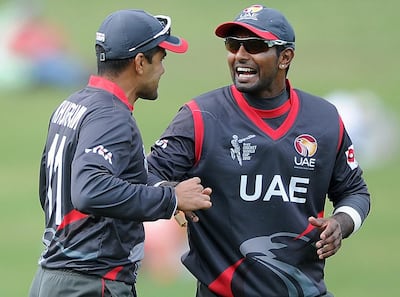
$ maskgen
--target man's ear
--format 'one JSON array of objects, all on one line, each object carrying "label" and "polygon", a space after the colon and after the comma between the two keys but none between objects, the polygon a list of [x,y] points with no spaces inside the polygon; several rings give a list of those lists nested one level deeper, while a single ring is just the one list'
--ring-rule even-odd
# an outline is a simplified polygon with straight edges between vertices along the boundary
[{"label": "man's ear", "polygon": [[132,63],[135,68],[135,69],[138,74],[142,74],[144,70],[144,65],[147,61],[146,58],[143,53],[138,53],[135,57]]},{"label": "man's ear", "polygon": [[280,53],[279,60],[279,64],[289,66],[294,57],[294,50],[291,48],[286,48]]}]

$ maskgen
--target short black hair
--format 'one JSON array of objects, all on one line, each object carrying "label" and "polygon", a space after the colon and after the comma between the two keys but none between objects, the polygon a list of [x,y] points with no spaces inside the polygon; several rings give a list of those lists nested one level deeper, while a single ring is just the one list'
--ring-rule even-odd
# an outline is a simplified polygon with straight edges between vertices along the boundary
[{"label": "short black hair", "polygon": [[[122,72],[132,61],[136,57],[134,56],[129,58],[123,59],[115,59],[103,61],[100,60],[100,55],[105,52],[102,46],[96,45],[95,47],[97,59],[97,75],[103,75],[107,73],[111,74],[111,75],[115,76]],[[150,64],[152,63],[152,59],[155,54],[161,50],[161,48],[157,46],[147,51],[143,52],[143,54]]]}]

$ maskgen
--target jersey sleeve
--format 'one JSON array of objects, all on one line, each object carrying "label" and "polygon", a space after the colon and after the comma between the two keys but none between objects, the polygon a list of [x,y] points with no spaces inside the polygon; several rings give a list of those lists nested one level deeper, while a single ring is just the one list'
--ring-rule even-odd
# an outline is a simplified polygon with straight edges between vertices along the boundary
[{"label": "jersey sleeve", "polygon": [[170,181],[181,181],[187,178],[186,174],[193,166],[195,157],[194,148],[194,126],[192,114],[190,110],[187,106],[183,106],[161,136],[151,148],[151,152],[147,157],[149,169],[149,184],[156,184],[163,180]]},{"label": "jersey sleeve", "polygon": [[146,163],[142,140],[138,129],[130,114],[122,117],[120,113],[114,113],[111,107],[109,111],[103,109],[87,118],[82,125],[79,135],[79,140],[72,166],[71,183],[71,196],[74,206],[82,212],[102,216],[139,221],[150,221],[162,218],[166,219],[171,217],[176,206],[176,198],[172,187],[150,187],[146,185],[147,179]]},{"label": "jersey sleeve", "polygon": [[342,141],[339,148],[336,160],[328,194],[329,199],[333,202],[334,209],[334,213],[343,212],[348,214],[352,219],[354,223],[353,233],[359,229],[369,213],[370,207],[370,195],[365,182],[362,176],[363,172],[356,159],[355,149],[350,138],[345,129],[344,128]]}]

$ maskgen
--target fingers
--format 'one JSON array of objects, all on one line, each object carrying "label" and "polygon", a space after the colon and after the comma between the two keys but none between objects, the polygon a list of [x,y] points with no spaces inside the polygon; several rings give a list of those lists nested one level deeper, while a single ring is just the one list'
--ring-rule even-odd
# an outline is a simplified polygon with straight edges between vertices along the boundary
[{"label": "fingers", "polygon": [[193,209],[190,210],[209,209],[212,205],[211,198],[210,196],[212,192],[211,188],[206,187],[208,188],[202,189],[201,193],[199,193],[197,199],[196,197],[192,198],[191,202],[193,203]]},{"label": "fingers", "polygon": [[189,212],[185,212],[186,217],[193,222],[196,223],[199,221],[199,217],[193,212],[191,211],[187,211]]},{"label": "fingers", "polygon": [[316,218],[312,216],[308,218],[309,223],[315,227],[319,228],[323,226],[324,220],[325,219]]},{"label": "fingers", "polygon": [[208,187],[204,189],[203,189],[201,193],[203,196],[204,201],[207,202],[208,202],[206,208],[208,208],[212,206],[211,197],[212,189]]},{"label": "fingers", "polygon": [[331,218],[322,218],[318,219],[311,217],[309,219],[309,223],[321,230],[320,239],[315,245],[317,249],[317,254],[320,259],[325,259],[335,254],[339,249],[341,247],[342,235],[340,226],[336,220]]},{"label": "fingers", "polygon": [[212,191],[212,189],[208,187],[206,189],[205,187],[202,191],[202,194],[209,195],[207,196],[211,195]]},{"label": "fingers", "polygon": [[212,205],[210,196],[212,192],[211,188],[208,187],[204,188],[199,177],[194,177],[183,181],[176,186],[175,189],[176,196],[178,200],[178,209],[184,211],[192,211],[202,209],[209,209]]},{"label": "fingers", "polygon": [[180,184],[185,186],[192,191],[200,193],[204,190],[204,188],[199,177],[194,177],[190,178],[181,182]]},{"label": "fingers", "polygon": [[186,212],[179,211],[174,217],[177,223],[182,227],[186,227],[187,225],[187,219],[195,223],[199,222],[199,218],[194,212],[190,211],[186,211]]},{"label": "fingers", "polygon": [[192,201],[193,206],[192,204],[191,210],[198,210],[202,209],[204,210],[208,209],[213,206],[212,205],[211,199],[209,195],[205,195],[201,194],[202,198],[196,201]]},{"label": "fingers", "polygon": [[333,255],[338,251],[341,246],[341,238],[337,238],[331,241],[327,240],[329,241],[318,241],[316,244],[317,250],[317,254],[320,260],[325,259]]},{"label": "fingers", "polygon": [[201,193],[205,195],[210,196],[212,192],[212,189],[209,187],[204,188],[201,183],[201,179],[198,177],[194,177],[189,179],[187,179],[195,182],[196,182],[198,186],[198,188]]},{"label": "fingers", "polygon": [[198,177],[193,177],[188,179],[185,181],[189,181],[194,182],[198,184],[201,184],[201,179]]}]

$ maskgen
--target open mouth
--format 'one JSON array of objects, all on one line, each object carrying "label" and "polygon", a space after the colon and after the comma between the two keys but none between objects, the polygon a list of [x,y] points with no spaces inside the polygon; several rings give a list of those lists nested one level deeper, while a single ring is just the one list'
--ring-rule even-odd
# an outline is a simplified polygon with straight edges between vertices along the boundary
[{"label": "open mouth", "polygon": [[243,67],[237,67],[236,70],[237,76],[240,77],[247,77],[255,75],[257,72],[253,68]]}]

